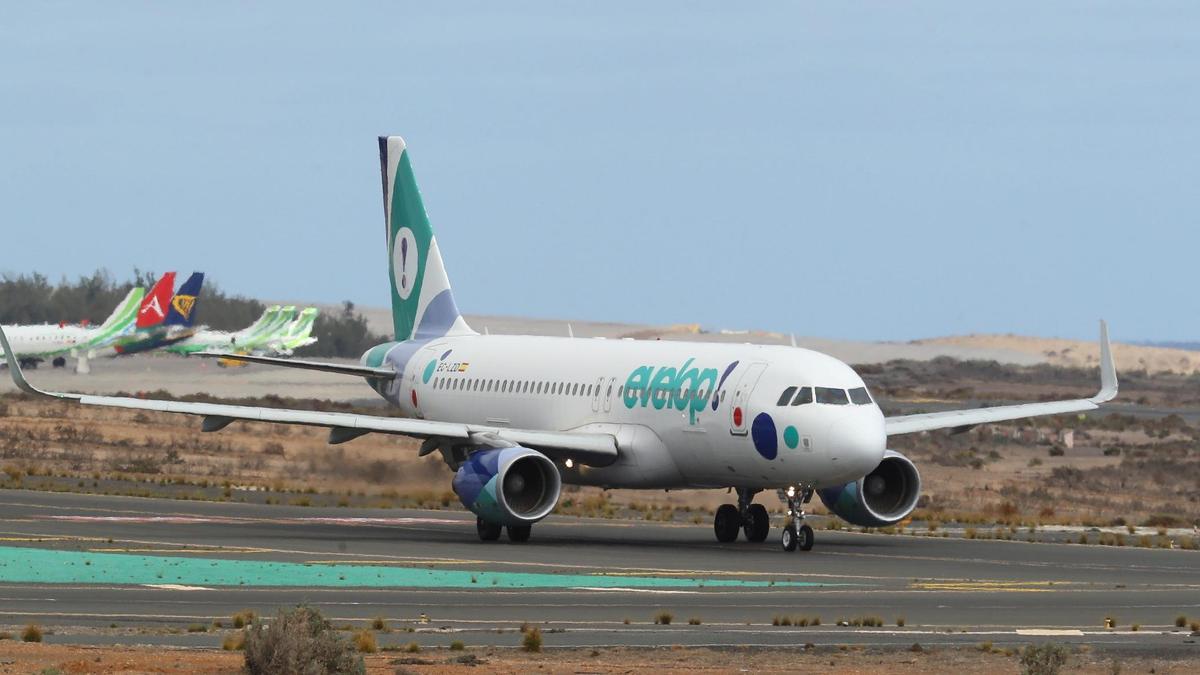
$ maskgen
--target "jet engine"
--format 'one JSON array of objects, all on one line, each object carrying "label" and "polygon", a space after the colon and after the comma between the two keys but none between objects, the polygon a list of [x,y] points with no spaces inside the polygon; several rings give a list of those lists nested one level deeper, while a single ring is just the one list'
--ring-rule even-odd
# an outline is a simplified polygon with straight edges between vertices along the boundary
[{"label": "jet engine", "polygon": [[452,482],[453,489],[465,506],[482,519],[498,525],[531,525],[549,515],[556,505],[561,492],[561,476],[555,464],[544,455],[532,449],[515,446],[474,452],[459,467]]},{"label": "jet engine", "polygon": [[901,453],[888,449],[880,464],[864,477],[842,486],[818,490],[819,497],[830,511],[850,523],[865,527],[883,527],[897,523],[909,515],[916,506],[920,493],[921,484],[919,473],[915,465]]}]

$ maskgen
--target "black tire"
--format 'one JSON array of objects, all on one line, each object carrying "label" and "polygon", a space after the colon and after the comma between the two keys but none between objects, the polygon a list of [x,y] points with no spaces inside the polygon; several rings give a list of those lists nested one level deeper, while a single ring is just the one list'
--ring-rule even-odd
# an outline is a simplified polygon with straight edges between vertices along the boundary
[{"label": "black tire", "polygon": [[724,543],[732,542],[736,540],[742,525],[741,517],[736,506],[729,504],[723,504],[717,509],[714,519],[714,531],[718,541]]},{"label": "black tire", "polygon": [[531,535],[532,525],[522,525],[518,526],[510,525],[507,528],[508,538],[510,542],[521,543],[527,542]]},{"label": "black tire", "polygon": [[477,533],[481,541],[495,541],[499,539],[502,529],[501,525],[492,523],[481,518],[477,517]]},{"label": "black tire", "polygon": [[66,359],[63,357],[56,357],[52,362],[52,368],[62,368],[66,366]]},{"label": "black tire", "polygon": [[797,532],[798,544],[799,551],[808,551],[812,549],[814,542],[814,533],[811,527],[806,524],[801,526]]},{"label": "black tire", "polygon": [[781,546],[784,551],[789,552],[794,552],[797,547],[797,534],[793,525],[790,524],[785,526],[781,535]]},{"label": "black tire", "polygon": [[747,540],[751,542],[761,542],[765,541],[769,533],[770,519],[766,508],[760,504],[750,504],[748,513],[751,521],[743,525],[743,532]]}]

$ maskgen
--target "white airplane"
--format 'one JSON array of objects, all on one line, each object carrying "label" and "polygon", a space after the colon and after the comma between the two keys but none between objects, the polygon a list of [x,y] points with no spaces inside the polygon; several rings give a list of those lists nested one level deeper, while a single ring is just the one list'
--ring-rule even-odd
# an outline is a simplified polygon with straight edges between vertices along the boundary
[{"label": "white airplane", "polygon": [[5,344],[3,351],[6,355],[11,351],[22,365],[36,367],[37,363],[48,358],[53,359],[56,366],[65,364],[65,357],[70,356],[77,359],[76,371],[82,374],[90,371],[89,360],[102,350],[112,346],[114,342],[132,330],[137,311],[145,292],[141,287],[133,287],[105,321],[97,327],[77,324],[54,324],[10,326],[6,329],[12,348]]},{"label": "white airplane", "polygon": [[95,405],[201,415],[203,431],[218,431],[237,419],[329,427],[329,443],[341,443],[368,433],[398,434],[423,439],[419,455],[439,452],[455,474],[451,485],[465,506],[477,515],[477,534],[481,540],[497,540],[505,527],[510,541],[528,540],[532,526],[555,510],[563,483],[642,489],[735,488],[738,500],[718,508],[713,522],[717,540],[728,543],[743,532],[749,541],[764,541],[770,528],[767,509],[752,500],[760,491],[776,489],[788,508],[780,542],[786,551],[813,547],[813,530],[805,522],[804,507],[816,493],[833,513],[856,525],[874,527],[897,523],[914,509],[922,486],[916,465],[887,446],[888,436],[940,429],[962,430],[983,423],[1096,409],[1118,393],[1106,328],[1101,322],[1101,389],[1093,398],[885,417],[854,369],[830,356],[787,346],[484,335],[474,332],[460,315],[401,137],[380,138],[393,318],[396,340],[369,349],[356,366],[248,355],[217,355],[226,358],[364,377],[374,390],[398,408],[403,418],[43,392],[30,385],[10,357],[11,376],[24,391]]}]

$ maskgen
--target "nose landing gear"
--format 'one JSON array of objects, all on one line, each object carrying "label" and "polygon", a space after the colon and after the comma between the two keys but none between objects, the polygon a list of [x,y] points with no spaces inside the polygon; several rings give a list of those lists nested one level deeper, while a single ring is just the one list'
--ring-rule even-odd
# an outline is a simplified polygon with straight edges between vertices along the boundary
[{"label": "nose landing gear", "polygon": [[781,498],[787,502],[787,513],[788,521],[783,530],[781,537],[781,545],[784,551],[792,552],[798,549],[802,551],[810,551],[814,543],[814,534],[812,528],[804,522],[805,518],[803,504],[811,500],[813,488],[797,488],[793,486],[779,492]]},{"label": "nose landing gear", "polygon": [[753,497],[759,491],[737,487],[738,505],[724,504],[719,507],[714,518],[714,532],[718,541],[724,543],[734,542],[737,538],[740,530],[748,542],[763,542],[769,533],[770,518],[764,505],[752,503]]}]

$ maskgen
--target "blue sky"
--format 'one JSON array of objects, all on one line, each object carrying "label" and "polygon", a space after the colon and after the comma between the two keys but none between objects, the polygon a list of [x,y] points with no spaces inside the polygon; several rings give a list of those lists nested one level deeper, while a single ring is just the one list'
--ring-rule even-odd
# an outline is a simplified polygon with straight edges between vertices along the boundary
[{"label": "blue sky", "polygon": [[974,331],[1094,338],[1096,317],[1107,317],[1118,339],[1193,339],[1200,335],[1200,306],[1195,289],[1200,249],[1200,3],[1172,3],[726,3],[608,2],[535,3],[6,3],[0,13],[0,215],[8,242],[0,270],[73,277],[102,266],[123,278],[132,269],[203,269],[229,291],[262,297],[384,305],[388,296],[376,135],[404,134],[461,308],[468,312],[766,329],[840,338],[903,339]]}]

